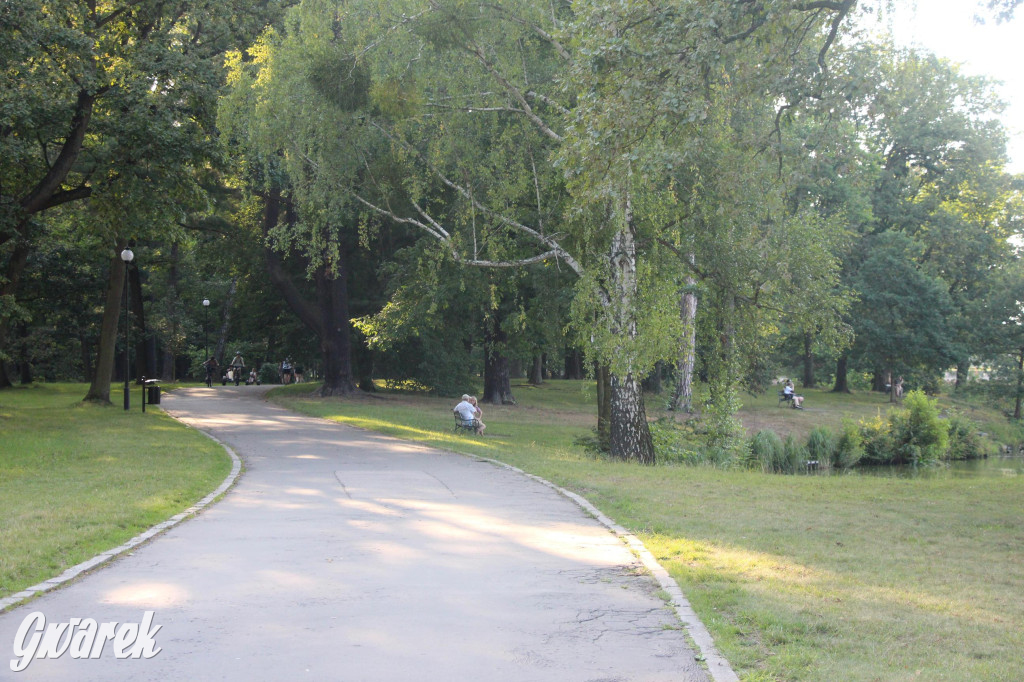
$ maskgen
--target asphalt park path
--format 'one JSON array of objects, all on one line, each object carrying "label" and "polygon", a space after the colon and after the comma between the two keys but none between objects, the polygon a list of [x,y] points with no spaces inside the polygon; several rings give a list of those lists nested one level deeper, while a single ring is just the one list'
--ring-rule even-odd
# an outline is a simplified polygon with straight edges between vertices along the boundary
[{"label": "asphalt park path", "polygon": [[[172,415],[217,437],[241,456],[246,470],[221,501],[122,557],[68,585],[0,615],[0,659],[0,680],[131,681],[280,680],[514,682],[707,681],[676,617],[656,593],[656,584],[623,542],[568,499],[536,481],[494,464],[295,414],[264,401],[256,387],[214,387],[165,393],[163,407]],[[51,625],[75,618],[140,623],[145,611],[153,611],[154,642],[161,650],[154,658],[118,659],[109,643],[98,660],[68,656],[32,661],[22,673],[10,670],[16,634],[28,614],[39,611]]]}]

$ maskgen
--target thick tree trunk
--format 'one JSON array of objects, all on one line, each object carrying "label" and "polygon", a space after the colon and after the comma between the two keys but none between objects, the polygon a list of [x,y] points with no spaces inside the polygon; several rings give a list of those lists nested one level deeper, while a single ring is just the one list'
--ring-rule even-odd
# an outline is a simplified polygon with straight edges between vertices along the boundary
[{"label": "thick tree trunk", "polygon": [[834,393],[850,393],[848,382],[848,357],[844,354],[839,357],[837,361],[835,382],[832,391]]},{"label": "thick tree trunk", "polygon": [[970,363],[969,358],[964,358],[957,361],[956,374],[955,389],[959,389],[965,386],[968,380]]},{"label": "thick tree trunk", "polygon": [[482,402],[498,405],[505,404],[517,404],[511,389],[511,379],[509,358],[493,348],[485,350],[484,385],[484,391]]},{"label": "thick tree trunk", "polygon": [[321,315],[321,352],[324,365],[323,370],[323,381],[320,391],[321,397],[351,394],[357,390],[353,374],[351,336],[349,317],[347,286],[347,268],[340,262],[335,271],[330,271],[325,268],[317,274],[317,294]]},{"label": "thick tree trunk", "polygon": [[[292,311],[304,325],[319,337],[322,357],[322,386],[320,392],[321,396],[344,395],[357,391],[352,360],[352,335],[349,318],[347,283],[348,269],[344,260],[340,260],[332,271],[326,266],[318,270],[316,277],[317,298],[316,305],[311,304],[302,294],[286,272],[280,255],[267,245],[264,249],[264,259],[268,275]],[[262,228],[264,237],[279,223],[282,210],[288,206],[282,198],[280,188],[274,187],[264,195],[264,212]],[[294,213],[289,210],[287,220],[294,220]],[[339,258],[343,259],[343,250],[339,248]]]},{"label": "thick tree trunk", "polygon": [[353,372],[357,379],[358,390],[370,393],[378,391],[373,381],[375,371],[375,354],[362,343],[358,339],[351,342],[352,348],[352,354]]},{"label": "thick tree trunk", "polygon": [[563,378],[569,380],[582,380],[585,376],[583,366],[583,360],[582,355],[578,349],[570,348],[565,351],[565,361],[564,363],[565,369]]},{"label": "thick tree trunk", "polygon": [[813,345],[813,335],[806,331],[803,335],[803,344],[804,348],[803,355],[803,387],[811,388],[815,386],[814,363],[814,357],[812,349]]},{"label": "thick tree trunk", "polygon": [[539,355],[533,355],[531,369],[529,376],[528,383],[532,385],[542,385],[544,380],[543,371],[544,364],[543,361],[543,356]]},{"label": "thick tree trunk", "polygon": [[597,432],[599,449],[603,452],[610,452],[611,446],[611,423],[612,419],[611,410],[611,378],[607,365],[597,365],[595,370],[597,397]]},{"label": "thick tree trunk", "polygon": [[110,403],[110,388],[116,348],[117,332],[120,313],[126,266],[120,257],[120,253],[125,247],[124,243],[118,244],[113,257],[110,262],[105,305],[102,320],[95,372],[90,386],[84,400],[103,403]]},{"label": "thick tree trunk", "polygon": [[652,437],[647,423],[643,398],[640,382],[627,375],[623,380],[612,375],[610,450],[611,456],[616,459],[633,460],[643,464],[655,464],[655,455]]},{"label": "thick tree trunk", "polygon": [[[686,413],[692,413],[692,389],[695,360],[697,297],[693,290],[697,282],[692,278],[687,278],[687,287],[680,299],[680,317],[683,324],[684,334],[681,344],[677,366],[676,383],[669,409],[673,411],[679,410]],[[694,257],[691,253],[689,261],[694,262]]]},{"label": "thick tree trunk", "polygon": [[229,287],[228,291],[221,307],[221,325],[218,334],[214,355],[217,360],[219,366],[223,368],[225,363],[226,340],[229,327],[231,314],[233,307],[233,299],[237,292],[237,278],[233,278]]},{"label": "thick tree trunk", "polygon": [[[167,311],[172,321],[170,339],[177,339],[180,331],[179,318],[180,298],[180,282],[179,273],[180,251],[178,242],[173,242],[170,251],[167,281],[169,297]],[[161,379],[165,381],[174,381],[177,377],[175,355],[182,350],[174,341],[176,347],[172,348],[169,344],[165,344]]]},{"label": "thick tree trunk", "polygon": [[164,349],[163,360],[160,376],[161,380],[167,382],[172,382],[176,380],[176,362],[175,355],[169,350]]},{"label": "thick tree trunk", "polygon": [[883,369],[876,369],[873,374],[872,385],[872,390],[878,392],[886,392],[887,388],[887,384],[891,387],[891,373]]},{"label": "thick tree trunk", "polygon": [[[633,374],[631,360],[627,355],[625,359],[625,371],[619,370],[612,373],[610,455],[616,459],[631,460],[653,465],[655,458],[652,439],[646,419],[642,392],[638,378]],[[618,231],[612,241],[609,262],[609,282],[610,300],[608,304],[613,336],[630,342],[638,338],[636,307],[640,304],[637,277],[636,236],[630,196],[627,192],[623,209],[624,229]]]},{"label": "thick tree trunk", "polygon": [[516,404],[511,388],[511,380],[510,361],[506,354],[508,339],[507,333],[503,328],[503,318],[499,307],[491,316],[487,322],[484,335],[484,389],[482,401],[486,403],[498,405],[503,404]]}]

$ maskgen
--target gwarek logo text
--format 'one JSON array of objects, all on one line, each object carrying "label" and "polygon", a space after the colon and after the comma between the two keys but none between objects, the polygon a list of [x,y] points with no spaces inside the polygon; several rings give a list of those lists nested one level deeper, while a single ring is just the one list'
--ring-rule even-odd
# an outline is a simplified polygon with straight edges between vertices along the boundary
[{"label": "gwarek logo text", "polygon": [[152,626],[154,611],[145,611],[141,623],[111,622],[98,623],[92,618],[72,618],[67,622],[47,624],[43,612],[36,611],[25,617],[16,634],[13,645],[13,652],[16,657],[10,661],[10,669],[16,673],[25,670],[33,659],[56,659],[66,654],[75,659],[99,659],[109,640],[116,659],[153,659],[162,649],[155,644],[154,636],[163,626]]}]

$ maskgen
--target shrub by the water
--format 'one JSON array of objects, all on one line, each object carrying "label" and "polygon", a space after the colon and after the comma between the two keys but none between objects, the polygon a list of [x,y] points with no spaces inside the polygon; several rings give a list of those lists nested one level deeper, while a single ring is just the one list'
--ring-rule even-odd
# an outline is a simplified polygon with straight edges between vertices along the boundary
[{"label": "shrub by the water", "polygon": [[862,442],[861,433],[857,425],[849,420],[844,420],[841,433],[836,440],[835,455],[833,465],[845,469],[855,466],[864,455],[864,448]]},{"label": "shrub by the water", "polygon": [[869,464],[883,464],[890,463],[894,456],[894,442],[891,432],[890,422],[878,414],[873,420],[859,422],[859,434],[863,452],[862,461]]},{"label": "shrub by the water", "polygon": [[948,418],[948,426],[949,442],[946,457],[952,460],[960,460],[980,458],[995,454],[995,447],[991,442],[984,439],[976,424],[962,415],[954,414]]},{"label": "shrub by the water", "polygon": [[795,473],[799,471],[804,467],[808,457],[808,451],[806,447],[798,443],[793,434],[788,434],[783,444],[784,452],[783,473]]},{"label": "shrub by the water", "polygon": [[750,445],[752,464],[756,467],[760,467],[763,472],[782,472],[785,454],[783,442],[775,432],[770,430],[760,430],[751,438]]},{"label": "shrub by the water", "polygon": [[810,433],[808,439],[807,447],[808,459],[817,461],[819,466],[823,468],[831,467],[835,460],[837,445],[837,437],[827,428],[818,426],[814,428]]},{"label": "shrub by the water", "polygon": [[948,423],[940,417],[936,401],[929,398],[921,391],[912,391],[906,395],[904,402],[905,409],[893,411],[890,415],[891,432],[893,441],[893,463],[910,463],[919,464],[936,462],[945,456],[949,441]]}]

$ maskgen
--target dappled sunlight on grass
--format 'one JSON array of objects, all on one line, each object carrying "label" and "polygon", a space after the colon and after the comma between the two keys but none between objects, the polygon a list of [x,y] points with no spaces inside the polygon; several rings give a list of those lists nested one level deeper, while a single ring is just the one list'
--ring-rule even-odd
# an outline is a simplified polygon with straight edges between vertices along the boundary
[{"label": "dappled sunlight on grass", "polygon": [[[585,383],[551,382],[540,387],[516,387],[517,406],[484,406],[485,438],[450,434],[450,400],[412,394],[306,402],[302,411],[426,444],[498,459],[581,494],[616,521],[634,530],[678,581],[700,617],[744,680],[871,680],[938,679],[963,681],[1024,679],[1024,663],[1017,654],[1024,645],[1024,570],[1019,564],[1020,522],[1024,509],[1018,476],[975,480],[879,479],[863,476],[781,476],[698,467],[642,467],[586,452],[576,439],[593,435],[593,410]],[[847,396],[811,391],[806,412],[782,409],[772,394],[744,400],[743,420],[801,434],[820,424],[839,425],[843,418],[870,418],[891,408],[882,395],[864,393]],[[454,531],[441,518],[430,533],[476,533],[473,520]],[[647,416],[655,419],[664,412],[651,401]]]},{"label": "dappled sunlight on grass", "polygon": [[177,424],[159,410],[125,412],[120,409],[80,402],[88,387],[83,384],[47,384],[0,392],[0,401],[17,417],[4,424],[5,435],[0,441],[0,541],[5,559],[0,566],[0,597],[59,574],[63,569],[117,546],[140,531],[188,508],[216,487],[230,471],[230,459],[222,448],[198,433]]},{"label": "dappled sunlight on grass", "polygon": [[335,415],[325,415],[324,418],[344,424],[368,430],[375,431],[404,438],[433,443],[471,443],[473,447],[486,450],[495,448],[508,444],[502,441],[485,437],[477,438],[467,435],[455,434],[403,425],[381,419]]},{"label": "dappled sunlight on grass", "polygon": [[889,586],[867,583],[850,575],[808,565],[781,556],[738,547],[728,547],[662,536],[640,535],[646,546],[656,550],[656,556],[677,578],[690,584],[709,580],[746,584],[750,590],[776,596],[784,591],[795,597],[835,602],[858,603],[869,612],[898,606],[918,610],[926,614],[943,614],[984,623],[996,622],[1010,614],[996,614],[981,607],[977,602],[933,594],[919,586]]}]

